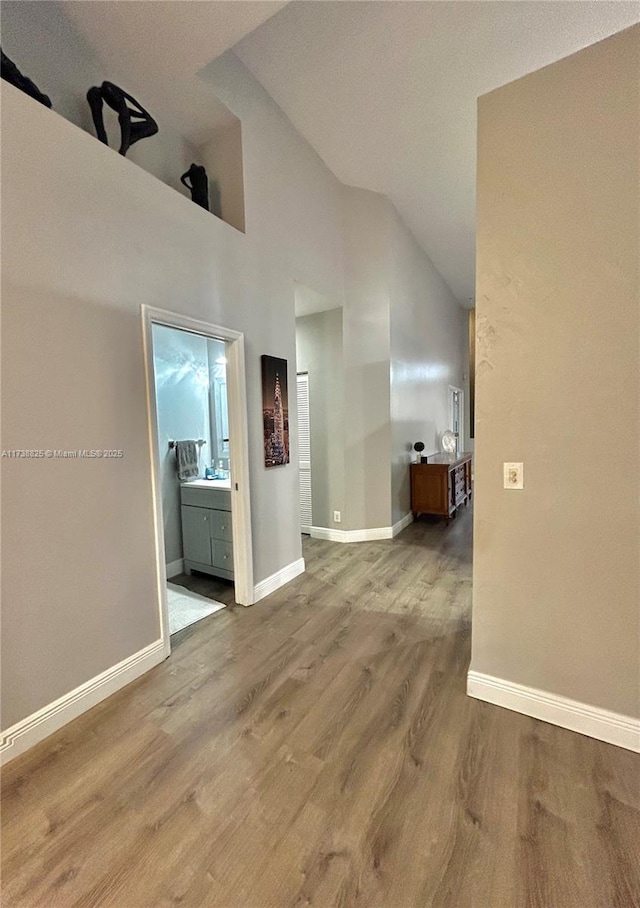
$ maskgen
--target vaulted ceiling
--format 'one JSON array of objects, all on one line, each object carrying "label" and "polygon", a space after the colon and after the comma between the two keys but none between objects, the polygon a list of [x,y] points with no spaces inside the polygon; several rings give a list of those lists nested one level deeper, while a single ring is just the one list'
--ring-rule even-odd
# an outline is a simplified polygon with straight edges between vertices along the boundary
[{"label": "vaulted ceiling", "polygon": [[194,141],[222,116],[206,79],[198,77],[209,62],[232,48],[340,180],[388,195],[463,305],[473,305],[474,279],[476,104],[478,96],[593,43],[640,20],[640,2],[505,0],[414,0],[308,0],[286,3],[280,0],[62,0],[60,8],[104,59],[150,88],[171,105],[177,126]]},{"label": "vaulted ceiling", "polygon": [[210,85],[198,75],[211,61],[230,49],[241,39],[286,5],[286,0],[61,0],[56,5],[102,61],[109,78],[123,78],[132,93],[143,92],[147,108],[173,122],[175,129],[196,145],[206,142],[215,127],[224,123],[229,113],[215,96]]},{"label": "vaulted ceiling", "polygon": [[478,96],[570,54],[640,20],[640,3],[612,2],[406,2],[305,2],[292,2],[240,42],[234,50],[340,180],[348,184],[381,192],[391,199],[460,301],[469,306],[474,297],[476,105]]}]

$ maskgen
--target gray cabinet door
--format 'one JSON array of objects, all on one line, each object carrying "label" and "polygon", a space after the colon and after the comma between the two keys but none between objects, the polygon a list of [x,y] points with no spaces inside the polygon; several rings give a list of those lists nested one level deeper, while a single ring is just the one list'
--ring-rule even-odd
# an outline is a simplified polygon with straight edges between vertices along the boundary
[{"label": "gray cabinet door", "polygon": [[184,505],[181,509],[182,513],[182,527],[184,556],[186,560],[210,565],[212,561],[210,526],[211,513],[208,509]]},{"label": "gray cabinet door", "polygon": [[228,542],[232,542],[232,516],[230,511],[226,511],[210,510],[210,534],[212,539],[216,539]]}]

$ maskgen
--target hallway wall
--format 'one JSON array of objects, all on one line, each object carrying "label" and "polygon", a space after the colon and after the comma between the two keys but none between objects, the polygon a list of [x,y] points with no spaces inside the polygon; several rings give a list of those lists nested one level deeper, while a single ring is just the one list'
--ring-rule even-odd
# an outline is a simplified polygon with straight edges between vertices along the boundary
[{"label": "hallway wall", "polygon": [[[639,717],[640,604],[640,366],[639,247],[640,27],[634,27],[479,99],[476,476],[473,642],[472,670],[631,717]],[[502,489],[502,462],[524,462],[524,491]]]},{"label": "hallway wall", "polygon": [[301,566],[295,403],[290,409],[291,465],[273,470],[264,468],[260,354],[283,357],[289,362],[289,387],[294,388],[295,354],[294,283],[298,282],[343,306],[345,439],[344,530],[391,526],[390,272],[391,206],[382,196],[342,186],[235,56],[227,52],[202,73],[223,103],[242,121],[246,234],[241,234],[67,120],[2,82],[3,254],[3,446],[9,449],[118,449],[123,458],[94,460],[3,460],[2,508],[3,550],[2,723],[5,730],[129,659],[139,672],[151,665],[134,661],[151,647],[154,661],[161,659],[148,423],[140,312],[142,303],[245,332],[254,583]]},{"label": "hallway wall", "polygon": [[297,370],[309,374],[309,402],[311,441],[312,522],[315,527],[341,527],[333,522],[333,510],[344,511],[345,486],[344,403],[343,310],[339,308],[313,314],[296,319],[296,344]]},{"label": "hallway wall", "polygon": [[448,384],[462,387],[466,361],[466,314],[424,251],[420,247],[388,199],[373,192],[345,187],[345,298],[344,321],[346,472],[346,529],[391,527],[410,512],[409,466],[415,441],[422,440],[429,455],[440,450],[440,437],[449,425]]},{"label": "hallway wall", "polygon": [[446,283],[393,208],[390,221],[391,238],[390,313],[391,397],[392,450],[391,457],[392,512],[391,525],[397,523],[411,510],[409,464],[416,456],[412,446],[417,441],[423,441],[426,455],[440,452],[442,433],[449,428],[449,384],[463,388],[467,313],[458,304]]},{"label": "hallway wall", "polygon": [[390,527],[391,505],[390,342],[390,308],[389,285],[390,250],[389,218],[390,204],[385,197],[370,191],[343,187],[344,225],[345,301],[343,324],[345,387],[345,514],[342,529]]},{"label": "hallway wall", "polygon": [[3,446],[18,449],[123,449],[119,460],[4,460],[2,489],[3,549],[2,722],[5,729],[158,640],[160,633],[154,554],[151,472],[140,312],[142,302],[245,332],[246,344],[254,577],[257,583],[301,559],[298,508],[297,444],[292,444],[292,466],[265,471],[263,455],[260,354],[286,357],[292,378],[295,359],[293,280],[300,279],[339,299],[342,295],[341,186],[234,55],[226,55],[207,75],[243,123],[247,234],[241,234],[74,125],[4,82],[2,86],[3,253]]}]

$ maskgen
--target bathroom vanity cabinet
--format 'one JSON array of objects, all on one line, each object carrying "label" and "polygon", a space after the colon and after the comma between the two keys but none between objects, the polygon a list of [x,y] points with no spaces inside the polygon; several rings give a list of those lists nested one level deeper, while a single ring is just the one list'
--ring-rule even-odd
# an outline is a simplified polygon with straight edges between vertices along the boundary
[{"label": "bathroom vanity cabinet", "polygon": [[209,482],[201,480],[181,484],[181,514],[185,573],[189,574],[194,570],[232,580],[234,576],[233,561],[231,498],[230,483]]}]

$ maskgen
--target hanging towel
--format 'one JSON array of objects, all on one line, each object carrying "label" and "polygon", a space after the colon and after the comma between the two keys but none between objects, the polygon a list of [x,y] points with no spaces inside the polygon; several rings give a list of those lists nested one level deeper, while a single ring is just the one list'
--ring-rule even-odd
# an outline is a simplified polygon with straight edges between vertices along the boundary
[{"label": "hanging towel", "polygon": [[176,450],[178,477],[180,481],[185,481],[197,477],[199,473],[198,460],[198,450],[195,440],[184,440],[176,442]]}]

